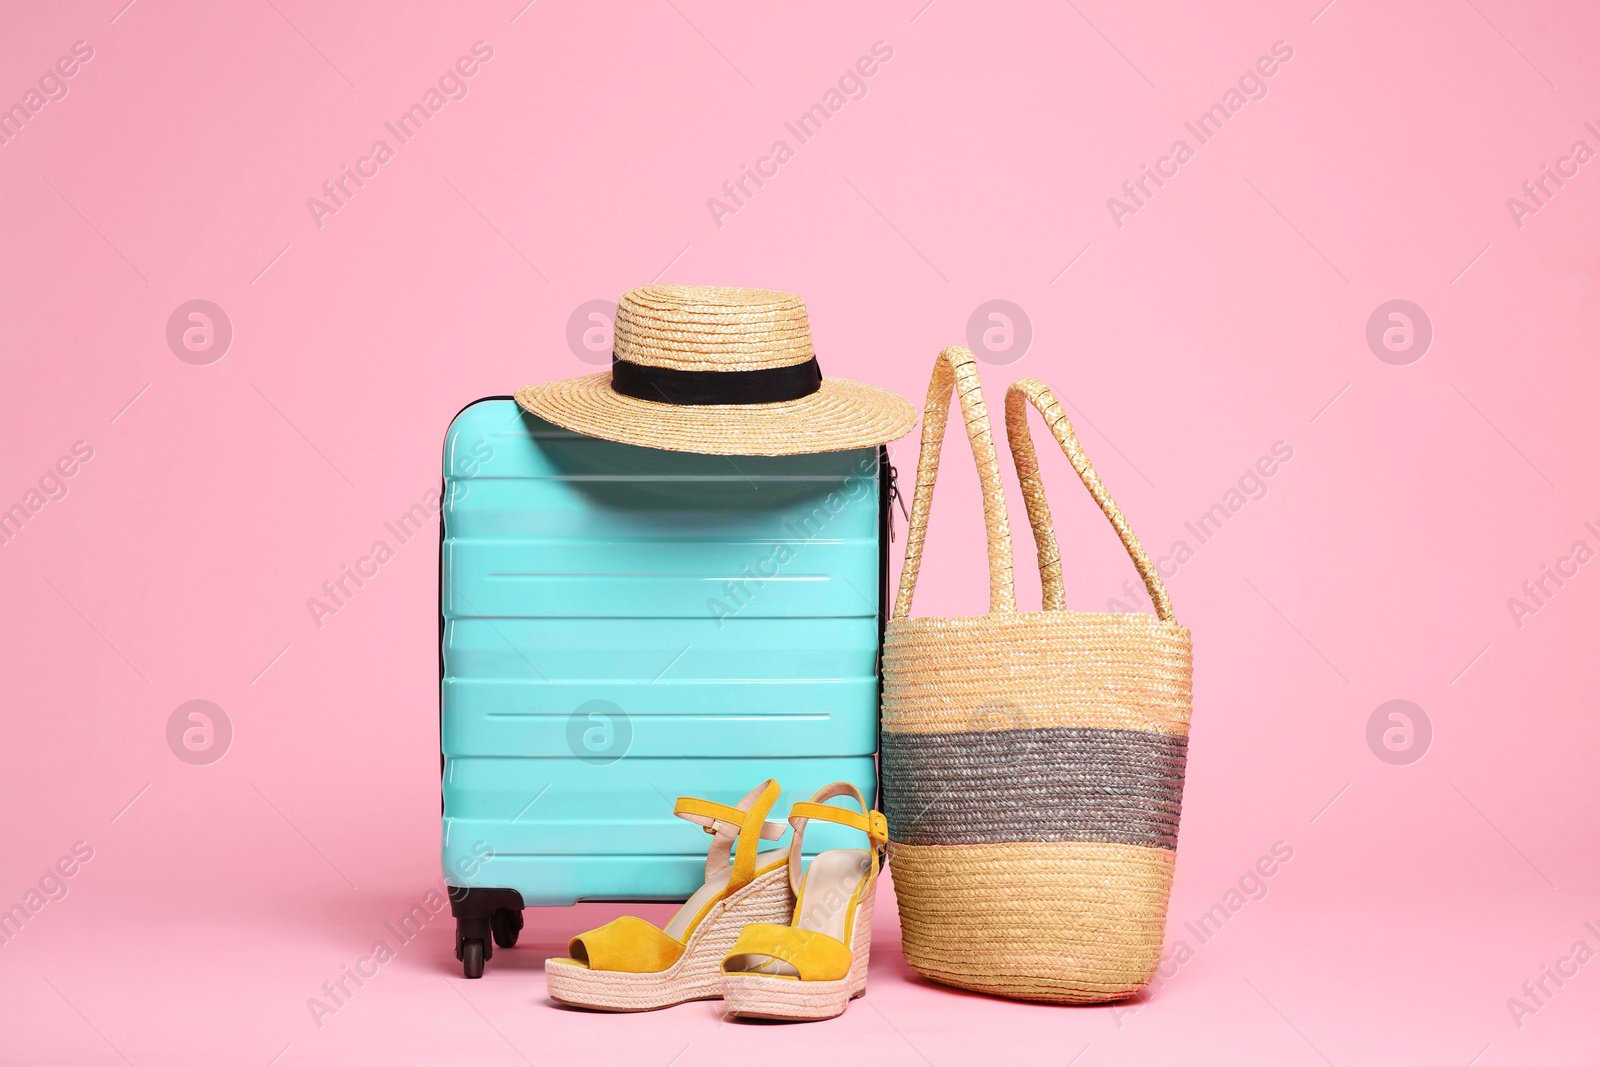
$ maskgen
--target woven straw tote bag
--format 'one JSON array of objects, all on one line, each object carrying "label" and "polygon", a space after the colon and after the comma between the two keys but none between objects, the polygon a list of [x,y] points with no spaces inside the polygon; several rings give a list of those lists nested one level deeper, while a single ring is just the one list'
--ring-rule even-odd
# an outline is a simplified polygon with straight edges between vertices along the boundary
[{"label": "woven straw tote bag", "polygon": [[[1061,408],[1044,384],[1028,378],[1011,385],[1006,402],[1008,436],[1038,549],[1045,610],[1021,613],[1016,609],[1008,519],[993,439],[972,353],[954,346],[940,353],[929,388],[905,560],[883,653],[882,782],[891,838],[890,857],[907,961],[922,975],[945,984],[1014,999],[1094,1003],[1131,996],[1152,979],[1159,961],[1175,852],[1191,702],[1190,633],[1176,622],[1162,580],[1082,451]],[[984,616],[910,618],[951,393],[956,392],[980,474],[988,549],[990,611]],[[1158,615],[1073,612],[1064,609],[1059,553],[1027,419],[1027,405],[1036,407],[1132,558]]]}]

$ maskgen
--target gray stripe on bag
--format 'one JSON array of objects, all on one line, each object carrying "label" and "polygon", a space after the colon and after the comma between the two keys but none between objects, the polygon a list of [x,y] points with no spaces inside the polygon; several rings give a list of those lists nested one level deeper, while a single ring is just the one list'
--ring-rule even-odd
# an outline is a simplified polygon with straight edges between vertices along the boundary
[{"label": "gray stripe on bag", "polygon": [[1183,786],[1187,739],[1183,736],[1108,728],[1056,727],[955,733],[882,733],[880,760],[885,809],[893,840],[909,845],[954,845],[1017,842],[1109,842],[1175,850]]}]

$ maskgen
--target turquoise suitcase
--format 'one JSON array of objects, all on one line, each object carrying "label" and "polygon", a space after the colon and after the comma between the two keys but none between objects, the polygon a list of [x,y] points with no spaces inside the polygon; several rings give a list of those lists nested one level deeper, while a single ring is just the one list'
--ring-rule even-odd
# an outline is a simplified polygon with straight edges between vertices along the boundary
[{"label": "turquoise suitcase", "polygon": [[[733,803],[763,778],[776,778],[784,788],[774,817],[829,782],[845,779],[875,797],[882,623],[885,616],[892,470],[881,447],[788,457],[729,457],[681,453],[613,443],[559,429],[500,397],[477,401],[455,416],[445,440],[440,569],[442,863],[457,924],[457,954],[468,977],[479,976],[494,947],[515,945],[524,907],[571,904],[581,900],[682,901],[702,883],[706,832],[671,815],[680,794]],[[806,853],[854,845],[845,829],[818,823],[806,837]]]}]

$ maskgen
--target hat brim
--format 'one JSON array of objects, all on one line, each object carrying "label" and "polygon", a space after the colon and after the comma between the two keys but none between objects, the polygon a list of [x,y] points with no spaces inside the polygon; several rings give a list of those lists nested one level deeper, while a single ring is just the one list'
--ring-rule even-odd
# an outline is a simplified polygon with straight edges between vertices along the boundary
[{"label": "hat brim", "polygon": [[514,395],[521,408],[568,430],[617,442],[666,450],[718,455],[789,455],[827,452],[880,445],[901,438],[917,419],[911,403],[891,391],[845,379],[825,378],[817,392],[797,400],[749,405],[679,405],[641,400],[612,391],[610,372],[523,387]]}]

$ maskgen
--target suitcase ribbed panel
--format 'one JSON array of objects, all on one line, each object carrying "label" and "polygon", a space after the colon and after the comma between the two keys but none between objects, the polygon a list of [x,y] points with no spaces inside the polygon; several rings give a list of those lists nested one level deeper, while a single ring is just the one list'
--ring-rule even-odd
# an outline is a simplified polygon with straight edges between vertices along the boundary
[{"label": "suitcase ribbed panel", "polygon": [[[775,814],[834,779],[851,779],[870,797],[875,793],[881,544],[880,481],[875,448],[795,457],[717,457],[638,448],[571,434],[497,399],[475,403],[455,418],[446,441],[441,578],[442,643],[441,746],[445,758],[443,861],[450,884],[517,889],[529,906],[589,899],[682,899],[700,885],[707,837],[670,813],[678,794],[734,802],[762,778],[775,777],[786,787]],[[860,845],[848,831],[817,824],[806,851]]]}]

